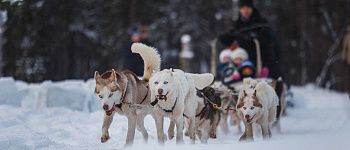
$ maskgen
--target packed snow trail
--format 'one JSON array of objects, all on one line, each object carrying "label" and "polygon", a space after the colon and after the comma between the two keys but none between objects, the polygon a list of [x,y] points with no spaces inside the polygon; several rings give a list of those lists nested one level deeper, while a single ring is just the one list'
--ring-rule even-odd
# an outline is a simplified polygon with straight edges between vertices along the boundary
[{"label": "packed snow trail", "polygon": [[[145,124],[150,136],[149,140],[149,144],[144,144],[140,133],[136,132],[134,145],[131,149],[208,149],[232,150],[233,149],[241,150],[250,149],[267,149],[272,150],[276,149],[307,150],[313,149],[322,150],[328,150],[332,149],[341,150],[348,150],[350,147],[350,102],[349,95],[316,88],[312,86],[306,86],[304,87],[293,87],[294,97],[293,101],[295,105],[293,109],[288,109],[288,116],[281,119],[282,133],[273,132],[273,138],[268,141],[263,141],[260,136],[253,142],[238,142],[239,135],[235,127],[230,127],[230,132],[225,134],[219,129],[217,139],[210,139],[208,144],[202,144],[197,140],[195,145],[188,144],[190,139],[185,137],[185,144],[180,146],[175,145],[175,140],[167,141],[164,147],[158,146],[154,121],[151,116],[146,117]],[[21,102],[14,103],[0,100],[0,149],[122,149],[125,142],[127,127],[127,119],[119,115],[115,115],[114,120],[109,131],[111,139],[106,143],[100,143],[101,130],[101,126],[103,118],[103,112],[99,110],[88,112],[94,109],[89,109],[85,106],[79,107],[73,101],[74,107],[70,106],[64,107],[65,103],[57,103],[60,107],[53,106],[49,107],[41,106],[48,103],[37,105],[32,105],[29,103],[38,103],[34,98],[43,97],[34,94],[36,90],[50,92],[42,87],[57,90],[57,86],[53,83],[46,83],[45,86],[37,85],[25,85],[17,82],[16,85],[20,91],[29,88],[31,92],[26,92],[21,98]],[[93,101],[85,96],[77,96],[86,100],[81,100],[82,105],[97,106],[97,100]],[[81,83],[61,82],[59,87],[68,88],[72,89],[78,85],[85,86]],[[50,98],[58,102],[61,95],[66,100],[67,95],[55,93],[59,97]],[[81,91],[73,90],[81,95],[85,93],[90,91],[80,87]],[[6,93],[0,93],[0,95],[10,97],[13,93],[5,90]],[[165,131],[169,123],[166,119]],[[92,95],[89,92],[84,95]],[[73,97],[74,94],[67,94]]]}]

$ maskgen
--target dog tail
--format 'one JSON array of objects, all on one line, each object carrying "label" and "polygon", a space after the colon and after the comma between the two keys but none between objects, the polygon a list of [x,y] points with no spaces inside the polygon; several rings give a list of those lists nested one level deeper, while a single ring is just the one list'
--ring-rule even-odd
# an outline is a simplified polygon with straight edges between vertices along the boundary
[{"label": "dog tail", "polygon": [[193,79],[195,86],[197,89],[201,90],[206,87],[210,85],[214,80],[214,78],[213,74],[209,73],[199,74],[185,73]]},{"label": "dog tail", "polygon": [[159,54],[157,50],[154,48],[141,43],[134,43],[133,45],[132,43],[131,50],[134,54],[135,53],[139,54],[142,58],[144,62],[144,67],[143,80],[148,81],[150,78],[153,72],[157,72],[160,71],[160,65],[161,59]]}]

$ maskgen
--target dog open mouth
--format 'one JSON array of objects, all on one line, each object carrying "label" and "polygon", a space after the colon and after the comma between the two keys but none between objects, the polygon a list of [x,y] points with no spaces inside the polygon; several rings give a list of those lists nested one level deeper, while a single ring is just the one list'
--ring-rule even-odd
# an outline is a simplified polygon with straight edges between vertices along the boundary
[{"label": "dog open mouth", "polygon": [[169,92],[168,92],[164,95],[156,95],[156,98],[159,100],[165,100],[166,101],[167,100],[167,96]]},{"label": "dog open mouth", "polygon": [[255,113],[253,116],[254,117],[249,118],[251,119],[246,119],[247,123],[251,123],[252,121],[256,115]]},{"label": "dog open mouth", "polygon": [[112,108],[109,110],[105,111],[105,112],[107,116],[111,116],[112,114],[115,110],[115,104],[113,104]]}]

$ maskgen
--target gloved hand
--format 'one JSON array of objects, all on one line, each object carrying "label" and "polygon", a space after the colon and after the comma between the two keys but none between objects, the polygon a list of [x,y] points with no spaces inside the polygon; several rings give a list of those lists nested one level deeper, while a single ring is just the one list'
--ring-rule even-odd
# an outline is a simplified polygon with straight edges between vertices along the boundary
[{"label": "gloved hand", "polygon": [[259,78],[263,78],[267,77],[269,73],[269,69],[267,67],[263,67],[260,72],[259,74]]}]

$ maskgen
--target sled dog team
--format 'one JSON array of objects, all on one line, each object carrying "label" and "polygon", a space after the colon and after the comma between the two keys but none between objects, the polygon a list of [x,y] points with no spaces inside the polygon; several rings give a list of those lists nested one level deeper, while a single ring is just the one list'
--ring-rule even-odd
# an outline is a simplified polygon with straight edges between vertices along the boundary
[{"label": "sled dog team", "polygon": [[[279,103],[279,99],[273,87],[264,81],[249,79],[245,79],[243,83],[243,87],[239,92],[237,101],[230,100],[226,100],[227,97],[233,97],[229,89],[225,89],[224,85],[210,85],[214,82],[214,77],[211,73],[198,74],[187,73],[178,69],[168,69],[160,70],[161,59],[156,49],[140,43],[134,43],[131,48],[132,52],[140,55],[144,61],[144,71],[143,78],[139,79],[133,72],[126,70],[121,71],[112,69],[101,74],[96,71],[94,77],[96,83],[95,94],[102,107],[105,112],[102,128],[101,142],[104,143],[110,138],[108,130],[113,120],[113,115],[116,113],[126,116],[128,120],[128,127],[125,147],[133,144],[136,129],[142,133],[143,139],[146,143],[148,140],[148,134],[144,124],[144,117],[149,114],[154,118],[156,126],[158,143],[163,145],[166,140],[175,138],[177,144],[183,143],[183,135],[189,136],[191,143],[195,143],[196,137],[203,143],[207,143],[209,138],[216,138],[216,130],[219,124],[221,113],[223,113],[224,127],[227,122],[227,112],[231,110],[235,112],[232,116],[238,122],[243,121],[245,128],[244,132],[240,139],[249,141],[253,140],[252,123],[255,123],[261,127],[262,134],[264,139],[269,139],[271,136],[271,125],[276,119]],[[167,137],[164,131],[164,117],[170,118],[170,124],[168,130]],[[176,125],[176,133],[174,131]]]}]

